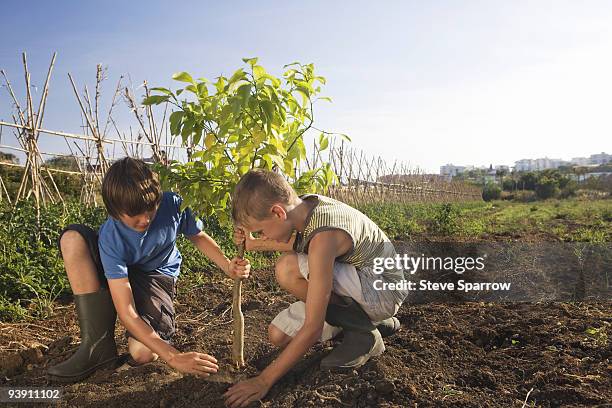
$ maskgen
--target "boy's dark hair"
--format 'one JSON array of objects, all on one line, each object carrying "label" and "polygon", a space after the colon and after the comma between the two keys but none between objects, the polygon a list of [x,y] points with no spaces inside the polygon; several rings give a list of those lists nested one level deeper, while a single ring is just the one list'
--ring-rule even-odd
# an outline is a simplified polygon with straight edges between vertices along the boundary
[{"label": "boy's dark hair", "polygon": [[102,183],[102,197],[108,213],[112,217],[117,218],[121,215],[135,216],[154,209],[158,206],[162,198],[162,192],[158,174],[152,171],[144,161],[127,157],[117,161],[110,167],[105,176]]},{"label": "boy's dark hair", "polygon": [[242,177],[236,186],[232,198],[232,218],[240,225],[247,226],[247,219],[249,216],[257,220],[262,220],[270,215],[270,208],[275,204],[281,203],[286,205],[293,204],[297,198],[297,194],[285,178],[276,172],[259,169],[255,169],[248,172]]}]

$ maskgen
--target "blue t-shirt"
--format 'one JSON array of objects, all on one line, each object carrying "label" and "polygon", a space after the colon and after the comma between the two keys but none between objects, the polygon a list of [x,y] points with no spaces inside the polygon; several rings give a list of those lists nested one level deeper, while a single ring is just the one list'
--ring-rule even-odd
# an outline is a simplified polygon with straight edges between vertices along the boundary
[{"label": "blue t-shirt", "polygon": [[99,248],[100,256],[106,279],[128,278],[128,267],[135,267],[140,270],[146,272],[156,271],[175,278],[179,276],[182,257],[176,246],[176,240],[179,233],[189,236],[197,235],[202,229],[202,222],[196,219],[189,208],[181,212],[180,207],[182,200],[180,196],[171,192],[164,192],[157,213],[146,231],[142,232],[136,231],[123,224],[120,220],[109,217],[99,229]]}]

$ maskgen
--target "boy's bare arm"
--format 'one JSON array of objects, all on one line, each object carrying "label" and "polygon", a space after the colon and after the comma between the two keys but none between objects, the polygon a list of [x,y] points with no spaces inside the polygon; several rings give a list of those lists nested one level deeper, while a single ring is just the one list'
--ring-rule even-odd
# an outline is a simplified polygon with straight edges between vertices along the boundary
[{"label": "boy's bare arm", "polygon": [[217,243],[209,235],[202,231],[201,232],[188,238],[203,254],[209,258],[227,274],[229,270],[230,260],[225,255]]},{"label": "boy's bare arm", "polygon": [[281,242],[263,237],[261,238],[254,238],[250,232],[246,233],[240,228],[236,228],[234,231],[234,241],[236,245],[245,242],[245,249],[248,251],[252,251],[265,252],[270,251],[289,252],[293,251],[294,243],[297,235],[294,233],[288,242]]},{"label": "boy's bare arm", "polygon": [[188,239],[206,256],[212,260],[231,278],[248,278],[250,271],[250,262],[246,259],[235,258],[231,260],[228,259],[214,239],[204,232],[203,231],[193,236],[189,236]]},{"label": "boy's bare arm", "polygon": [[[336,257],[346,252],[345,232],[337,231],[325,231],[316,235],[310,242],[308,259],[309,267],[309,280],[306,304],[305,323],[300,330],[275,361],[260,374],[266,384],[272,385],[294,366],[319,339],[324,325],[326,312],[332,291],[333,277],[333,268]],[[353,245],[349,238],[348,244]]]},{"label": "boy's bare arm", "polygon": [[170,365],[180,371],[201,375],[208,375],[217,371],[216,360],[212,357],[202,353],[182,353],[161,339],[157,333],[147,324],[141,319],[136,310],[134,302],[133,295],[128,278],[122,278],[118,279],[108,279],[109,289],[119,318],[128,331],[153,352],[157,354]]}]

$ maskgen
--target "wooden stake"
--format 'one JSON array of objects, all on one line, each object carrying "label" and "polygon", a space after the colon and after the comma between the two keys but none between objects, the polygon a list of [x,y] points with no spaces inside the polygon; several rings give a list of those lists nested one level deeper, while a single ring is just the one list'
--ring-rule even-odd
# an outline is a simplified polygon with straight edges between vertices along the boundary
[{"label": "wooden stake", "polygon": [[[233,287],[233,301],[232,305],[233,327],[233,342],[232,355],[234,366],[239,369],[245,365],[244,360],[244,316],[241,309],[241,305],[242,279],[235,279]],[[238,257],[243,260],[244,257],[244,251],[245,249],[244,244],[238,245]]]}]

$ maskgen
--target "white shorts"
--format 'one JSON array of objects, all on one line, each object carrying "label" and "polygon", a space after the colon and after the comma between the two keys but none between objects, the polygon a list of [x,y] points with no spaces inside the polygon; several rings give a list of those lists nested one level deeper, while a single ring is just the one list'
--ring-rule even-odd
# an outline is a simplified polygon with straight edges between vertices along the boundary
[{"label": "white shorts", "polygon": [[[352,298],[360,305],[373,322],[378,322],[394,315],[400,306],[381,298],[380,304],[373,304],[365,301],[362,288],[362,282],[355,267],[348,263],[334,262],[333,283],[332,291],[338,295]],[[292,304],[277,315],[271,323],[273,325],[290,337],[294,337],[304,324],[305,318],[305,302],[299,301]],[[337,335],[342,329],[338,327],[332,326],[325,322],[320,340],[325,341],[329,340]],[[309,275],[308,260],[307,254],[298,253],[297,256],[300,274],[307,280]]]}]

